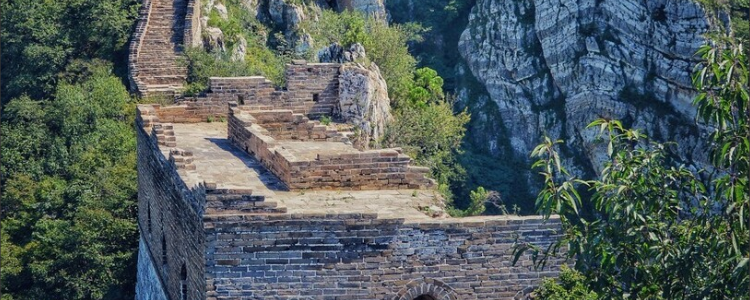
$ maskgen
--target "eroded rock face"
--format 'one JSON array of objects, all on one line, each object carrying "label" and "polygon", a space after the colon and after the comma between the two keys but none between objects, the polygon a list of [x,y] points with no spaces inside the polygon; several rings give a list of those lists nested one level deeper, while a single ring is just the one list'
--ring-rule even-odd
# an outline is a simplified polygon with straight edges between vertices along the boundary
[{"label": "eroded rock face", "polygon": [[[342,65],[339,80],[339,104],[336,111],[339,117],[357,126],[360,130],[362,141],[373,141],[375,146],[385,132],[385,127],[392,119],[386,82],[383,78],[377,65],[373,63],[366,67],[356,62],[350,62]],[[369,147],[369,142],[359,143],[361,147],[365,148]]]},{"label": "eroded rock face", "polygon": [[224,35],[221,29],[213,27],[205,27],[204,46],[208,51],[218,51],[222,52],[226,51],[224,39]]},{"label": "eroded rock face", "polygon": [[244,62],[247,51],[247,42],[245,38],[241,36],[240,36],[237,42],[234,46],[231,57],[232,61],[239,61]]},{"label": "eroded rock face", "polygon": [[336,43],[328,47],[320,50],[318,56],[320,62],[329,63],[341,63],[339,82],[339,102],[335,110],[336,117],[355,125],[359,130],[359,136],[354,142],[357,147],[367,149],[371,143],[377,148],[378,142],[383,135],[387,124],[393,118],[390,111],[390,102],[387,85],[376,63],[366,63],[366,49],[359,43],[353,44],[347,49]]},{"label": "eroded rock face", "polygon": [[343,48],[344,47],[337,43],[333,43],[328,47],[318,50],[318,59],[320,62],[339,63],[353,62],[363,60],[366,58],[366,52],[364,47],[360,43],[356,43],[350,46],[348,50]]},{"label": "eroded rock face", "polygon": [[347,9],[351,10],[355,10],[363,12],[367,14],[374,15],[381,17],[385,17],[386,15],[384,0],[336,0],[337,6],[340,11]]},{"label": "eroded rock face", "polygon": [[568,144],[586,151],[571,156],[585,157],[584,163],[568,161],[569,165],[584,169],[587,163],[597,169],[607,153],[593,143],[594,133],[583,128],[590,122],[600,117],[620,119],[630,126],[644,129],[650,136],[663,141],[677,141],[680,145],[679,153],[685,161],[706,162],[705,152],[700,141],[701,129],[693,125],[695,110],[691,103],[695,93],[691,86],[691,73],[696,61],[694,53],[704,42],[702,35],[709,29],[704,10],[692,0],[653,0],[647,1],[625,0],[535,0],[531,1],[479,0],[471,13],[468,27],[462,35],[459,48],[471,71],[485,87],[498,107],[513,150],[521,157],[526,157],[543,134],[565,139]]}]

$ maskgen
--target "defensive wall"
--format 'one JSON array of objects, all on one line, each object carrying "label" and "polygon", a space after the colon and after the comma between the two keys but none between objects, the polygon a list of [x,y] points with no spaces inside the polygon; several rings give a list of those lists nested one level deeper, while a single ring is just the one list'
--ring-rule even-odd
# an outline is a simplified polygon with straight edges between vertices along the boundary
[{"label": "defensive wall", "polygon": [[538,270],[533,267],[530,253],[523,254],[516,265],[512,265],[513,243],[532,242],[544,247],[559,238],[559,221],[554,218],[546,222],[539,217],[506,216],[459,218],[440,217],[430,210],[440,207],[441,199],[424,176],[426,169],[417,166],[398,149],[358,150],[347,144],[347,134],[310,118],[317,114],[316,105],[323,102],[327,109],[336,103],[321,101],[326,87],[320,85],[303,93],[288,90],[268,92],[267,80],[260,77],[212,78],[210,91],[204,96],[181,102],[173,106],[139,105],[137,111],[139,195],[139,223],[142,238],[138,287],[139,299],[503,299],[522,298],[545,277],[556,276],[561,260],[551,260],[547,268]]},{"label": "defensive wall", "polygon": [[[181,300],[186,299],[505,299],[522,298],[545,277],[557,275],[562,260],[552,259],[544,269],[534,269],[530,252],[522,254],[517,264],[511,264],[514,243],[532,242],[543,247],[559,239],[560,222],[555,218],[546,221],[537,216],[491,216],[451,218],[440,212],[443,201],[426,176],[428,169],[418,166],[399,149],[358,150],[348,142],[353,132],[343,124],[324,125],[315,118],[334,115],[338,105],[340,65],[294,61],[286,67],[284,87],[278,88],[262,77],[211,78],[208,91],[196,97],[181,98],[173,105],[138,105],[137,113],[138,222],[141,235],[138,259],[137,299]],[[130,45],[129,74],[132,89],[142,95],[161,94],[174,95],[185,81],[186,70],[177,63],[184,46],[200,45],[200,0],[143,0],[136,30]]]}]

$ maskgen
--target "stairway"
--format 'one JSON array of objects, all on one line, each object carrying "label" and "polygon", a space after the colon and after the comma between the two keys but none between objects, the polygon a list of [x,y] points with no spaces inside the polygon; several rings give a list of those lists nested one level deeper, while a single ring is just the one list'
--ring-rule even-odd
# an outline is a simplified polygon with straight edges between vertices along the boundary
[{"label": "stairway", "polygon": [[180,64],[179,60],[182,55],[184,46],[184,36],[185,16],[187,8],[187,0],[151,0],[147,23],[140,42],[140,47],[134,62],[137,71],[132,74],[137,85],[138,92],[143,96],[158,95],[174,96],[182,88],[187,76],[187,69]]}]

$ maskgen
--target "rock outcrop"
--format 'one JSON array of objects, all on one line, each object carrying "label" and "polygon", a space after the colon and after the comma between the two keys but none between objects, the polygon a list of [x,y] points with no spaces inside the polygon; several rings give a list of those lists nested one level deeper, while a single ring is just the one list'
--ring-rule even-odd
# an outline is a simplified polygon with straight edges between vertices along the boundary
[{"label": "rock outcrop", "polygon": [[359,136],[354,142],[359,148],[368,148],[372,142],[375,147],[384,133],[386,126],[393,118],[390,111],[390,102],[387,85],[377,65],[371,62],[367,62],[365,48],[358,43],[351,46],[346,51],[340,44],[333,44],[319,51],[319,60],[323,62],[342,63],[339,78],[339,101],[334,110],[336,117],[354,125],[359,129]]},{"label": "rock outcrop", "polygon": [[366,58],[366,53],[364,48],[361,44],[357,43],[353,44],[347,51],[344,47],[337,43],[334,43],[329,46],[318,51],[318,60],[321,62],[336,63],[340,63],[353,62],[363,60]]},{"label": "rock outcrop", "polygon": [[[691,73],[696,61],[695,52],[704,42],[702,36],[709,28],[704,10],[693,0],[657,0],[647,1],[625,0],[535,0],[531,1],[479,0],[470,15],[469,25],[462,36],[458,47],[475,77],[484,85],[497,106],[512,147],[519,157],[526,157],[543,134],[564,139],[576,148],[585,148],[584,153],[571,153],[568,163],[580,171],[592,167],[595,171],[601,163],[601,148],[593,143],[594,135],[583,128],[590,122],[599,117],[619,119],[659,140],[679,142],[679,154],[684,161],[705,161],[706,157],[700,141],[701,130],[693,122],[695,111],[691,104],[695,92],[691,86]],[[573,157],[584,158],[573,164]]]},{"label": "rock outcrop", "polygon": [[204,46],[207,50],[212,51],[216,51],[225,52],[226,50],[224,39],[224,35],[221,29],[213,27],[208,27],[203,31],[205,32],[204,39]]},{"label": "rock outcrop", "polygon": [[363,12],[369,15],[374,15],[380,17],[385,17],[386,15],[384,0],[336,0],[337,7],[340,11],[348,9],[351,10],[355,10]]},{"label": "rock outcrop", "polygon": [[[339,102],[336,111],[339,117],[353,124],[359,128],[362,140],[374,142],[375,147],[384,134],[386,126],[392,119],[390,111],[390,101],[386,83],[376,64],[372,63],[366,67],[359,63],[342,64],[339,82]],[[367,148],[369,143],[359,143],[363,148]]]}]

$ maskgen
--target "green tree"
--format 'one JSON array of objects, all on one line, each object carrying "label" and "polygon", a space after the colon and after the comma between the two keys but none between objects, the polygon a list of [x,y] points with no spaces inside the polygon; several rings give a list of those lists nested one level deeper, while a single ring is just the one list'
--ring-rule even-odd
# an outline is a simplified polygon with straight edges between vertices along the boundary
[{"label": "green tree", "polygon": [[2,13],[0,20],[0,47],[4,50],[0,54],[0,62],[3,67],[0,79],[2,92],[2,104],[8,100],[25,94],[34,99],[42,99],[54,93],[58,79],[57,74],[62,72],[72,59],[81,58],[91,59],[96,58],[121,61],[124,67],[126,44],[130,36],[133,23],[137,15],[138,1],[134,0],[72,0],[50,1],[24,1],[2,0],[0,6]]},{"label": "green tree", "polygon": [[2,215],[3,268],[2,273],[4,299],[133,299],[137,242],[136,211],[135,136],[132,127],[134,102],[118,77],[113,76],[109,63],[96,61],[82,64],[83,75],[73,76],[78,82],[61,82],[50,100],[40,102],[23,97],[10,100],[5,107],[2,123],[3,139],[0,147],[3,155],[1,207]]},{"label": "green tree", "polygon": [[465,125],[471,117],[465,112],[454,114],[450,103],[445,100],[420,107],[414,106],[405,106],[396,111],[394,116],[395,120],[388,125],[384,139],[386,145],[402,147],[418,164],[430,167],[432,175],[439,183],[441,191],[446,195],[450,195],[449,186],[451,182],[459,181],[463,176],[463,170],[456,162],[456,155],[465,132]]},{"label": "green tree", "polygon": [[[576,259],[576,268],[585,278],[585,283],[599,295],[607,299],[641,298],[658,299],[747,299],[750,295],[749,285],[750,235],[746,214],[750,209],[748,148],[750,144],[747,59],[741,44],[719,39],[712,47],[706,45],[698,53],[704,58],[695,75],[694,84],[700,93],[695,101],[699,116],[713,128],[711,150],[715,173],[709,174],[673,164],[669,157],[669,145],[654,142],[638,131],[624,128],[620,122],[613,120],[597,120],[588,126],[599,128],[599,136],[606,146],[609,158],[597,180],[580,180],[569,176],[560,161],[556,146],[560,141],[547,140],[533,150],[532,156],[540,159],[534,164],[545,178],[545,186],[538,196],[537,206],[544,216],[559,214],[562,222],[564,238],[549,250],[543,250],[528,244],[518,245],[515,254],[520,255],[527,249],[544,253],[538,263],[543,264],[547,256],[557,253],[560,246],[566,246],[568,257]],[[581,203],[591,203],[592,211],[583,213]],[[702,179],[704,175],[713,175],[707,186]],[[580,188],[588,188],[587,193],[578,193]]]},{"label": "green tree", "polygon": [[598,299],[597,294],[589,290],[586,285],[586,279],[583,275],[576,271],[571,269],[568,266],[562,265],[559,278],[559,282],[551,278],[546,278],[541,285],[534,293],[541,299],[562,300],[593,300]]}]

